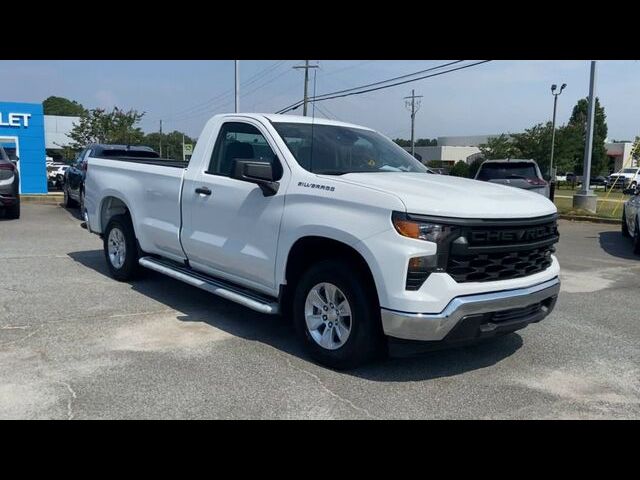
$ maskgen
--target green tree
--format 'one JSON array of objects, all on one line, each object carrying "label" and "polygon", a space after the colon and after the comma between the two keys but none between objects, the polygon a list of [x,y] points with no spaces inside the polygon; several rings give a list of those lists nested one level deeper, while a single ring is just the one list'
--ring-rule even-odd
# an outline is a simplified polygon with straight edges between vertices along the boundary
[{"label": "green tree", "polygon": [[475,176],[481,165],[484,161],[485,159],[481,157],[475,158],[469,166],[468,177],[471,178],[475,178]]},{"label": "green tree", "polygon": [[184,143],[195,145],[195,139],[194,139],[183,133],[178,131],[173,131],[173,132],[161,134],[157,132],[146,134],[141,142],[141,144],[152,148],[159,153],[160,144],[160,140],[162,140],[162,156],[165,158],[170,158],[176,160],[182,160],[183,136],[184,134]]},{"label": "green tree", "polygon": [[437,146],[437,139],[433,139],[423,138],[425,139],[420,139],[416,140],[415,145],[416,146],[421,146],[419,147],[426,146]]},{"label": "green tree", "polygon": [[135,110],[123,111],[115,107],[111,112],[101,109],[94,109],[84,112],[80,117],[79,122],[75,124],[69,135],[73,142],[71,147],[75,149],[80,149],[89,144],[96,143],[139,145],[144,138],[144,134],[141,129],[137,126],[145,113],[140,113]]},{"label": "green tree", "polygon": [[[566,133],[567,137],[564,141],[568,141],[571,144],[572,150],[570,154],[575,160],[575,171],[581,174],[583,170],[583,164],[584,152],[586,141],[586,136],[588,109],[588,99],[584,98],[579,100],[573,109],[567,128],[569,128]],[[596,96],[595,107],[591,175],[607,174],[609,170],[609,160],[606,154],[605,141],[608,131],[604,107],[601,106],[599,99]],[[577,149],[578,140],[581,140],[582,147]]]},{"label": "green tree", "polygon": [[454,164],[449,173],[451,176],[464,177],[468,177],[469,173],[469,165],[464,161],[460,160]]},{"label": "green tree", "polygon": [[480,145],[479,148],[484,159],[497,159],[516,158],[520,157],[520,153],[513,141],[511,137],[505,134],[502,134],[496,137],[489,138],[486,143]]},{"label": "green tree", "polygon": [[402,147],[409,147],[411,146],[411,142],[409,140],[405,140],[400,138],[397,138],[393,140],[395,143]]},{"label": "green tree", "polygon": [[546,124],[540,123],[526,130],[522,133],[512,135],[514,147],[517,149],[519,158],[532,159],[536,161],[543,175],[547,175],[550,161],[550,152],[552,133],[552,122],[547,122]]},{"label": "green tree", "polygon": [[80,116],[87,110],[79,103],[63,97],[51,96],[43,101],[43,109],[45,115],[72,116]]}]

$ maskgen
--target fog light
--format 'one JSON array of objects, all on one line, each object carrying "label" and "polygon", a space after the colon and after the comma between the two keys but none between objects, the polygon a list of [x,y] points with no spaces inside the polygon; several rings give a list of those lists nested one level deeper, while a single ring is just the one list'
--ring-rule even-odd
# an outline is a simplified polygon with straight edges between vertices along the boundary
[{"label": "fog light", "polygon": [[426,280],[431,273],[438,270],[436,262],[438,258],[434,255],[430,256],[414,257],[409,259],[405,289],[410,290],[418,290]]}]

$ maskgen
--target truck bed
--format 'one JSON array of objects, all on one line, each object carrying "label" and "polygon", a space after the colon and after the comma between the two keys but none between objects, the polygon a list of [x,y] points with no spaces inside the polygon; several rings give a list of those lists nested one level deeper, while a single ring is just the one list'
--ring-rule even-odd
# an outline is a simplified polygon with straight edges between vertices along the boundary
[{"label": "truck bed", "polygon": [[103,208],[110,208],[109,198],[114,197],[122,200],[130,211],[138,240],[142,249],[148,253],[162,252],[173,260],[179,261],[184,258],[179,236],[181,221],[180,197],[183,177],[187,163],[167,159],[118,156],[91,156],[88,160],[85,203],[89,216],[92,231],[100,232],[105,226],[100,220]]},{"label": "truck bed", "polygon": [[142,164],[163,166],[177,168],[186,168],[189,162],[165,158],[142,158],[138,157],[118,156],[97,156],[91,158],[99,158],[105,160],[113,160],[127,162],[138,163]]}]

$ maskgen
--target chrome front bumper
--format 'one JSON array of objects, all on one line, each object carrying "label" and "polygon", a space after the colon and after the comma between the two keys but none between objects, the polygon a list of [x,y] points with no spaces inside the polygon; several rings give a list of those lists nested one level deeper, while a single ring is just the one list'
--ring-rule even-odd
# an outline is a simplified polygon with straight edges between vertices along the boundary
[{"label": "chrome front bumper", "polygon": [[[381,314],[384,333],[388,336],[407,340],[436,341],[443,340],[460,323],[473,319],[477,327],[478,335],[506,329],[516,330],[530,323],[539,321],[553,310],[560,287],[559,277],[550,280],[531,287],[458,297],[453,299],[442,312],[433,314],[429,313],[408,313],[381,308]],[[504,312],[506,320],[492,321],[492,313]],[[511,320],[506,310],[514,310]],[[529,312],[525,307],[535,307]],[[524,309],[519,311],[514,309]]]}]

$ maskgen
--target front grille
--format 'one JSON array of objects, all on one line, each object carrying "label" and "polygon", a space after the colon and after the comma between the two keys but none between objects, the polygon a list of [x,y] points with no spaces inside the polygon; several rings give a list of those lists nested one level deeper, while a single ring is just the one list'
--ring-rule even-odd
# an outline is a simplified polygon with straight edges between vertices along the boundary
[{"label": "front grille", "polygon": [[507,225],[476,226],[466,226],[461,229],[461,236],[451,242],[446,271],[457,282],[478,282],[504,280],[528,276],[546,270],[552,263],[551,255],[555,252],[554,244],[559,240],[555,218],[536,224],[514,225],[512,222]]},{"label": "front grille", "polygon": [[501,280],[522,277],[543,271],[551,265],[551,255],[556,249],[551,245],[546,247],[514,252],[506,252],[472,255],[451,255],[447,271],[457,282],[490,281]]}]

